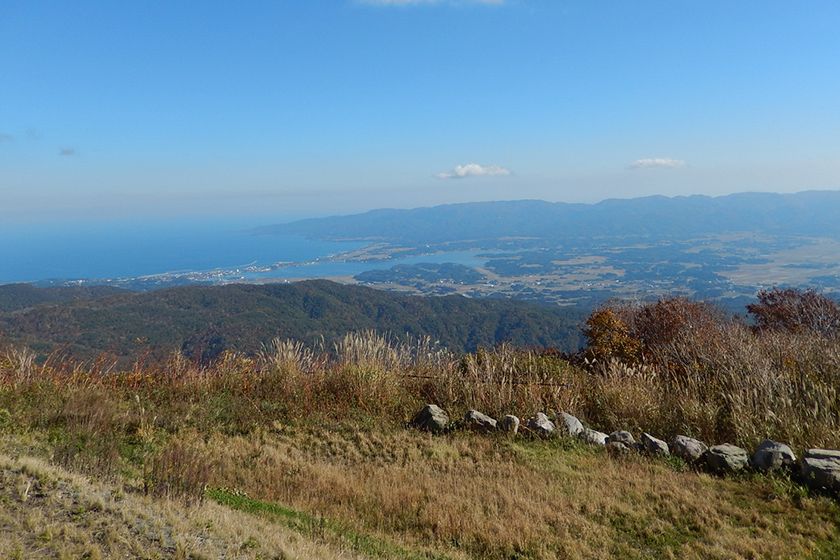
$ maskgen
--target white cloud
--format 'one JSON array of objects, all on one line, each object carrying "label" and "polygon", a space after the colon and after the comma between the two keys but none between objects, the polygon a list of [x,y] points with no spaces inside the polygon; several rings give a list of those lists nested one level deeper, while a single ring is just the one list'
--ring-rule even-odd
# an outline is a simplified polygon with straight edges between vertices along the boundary
[{"label": "white cloud", "polygon": [[510,170],[497,165],[488,165],[486,166],[475,163],[470,163],[462,165],[458,165],[452,170],[438,174],[437,177],[441,179],[460,179],[474,177],[503,176],[507,176],[511,174]]},{"label": "white cloud", "polygon": [[668,158],[643,158],[632,162],[629,166],[630,169],[644,169],[657,168],[674,169],[684,167],[686,164],[686,161]]}]

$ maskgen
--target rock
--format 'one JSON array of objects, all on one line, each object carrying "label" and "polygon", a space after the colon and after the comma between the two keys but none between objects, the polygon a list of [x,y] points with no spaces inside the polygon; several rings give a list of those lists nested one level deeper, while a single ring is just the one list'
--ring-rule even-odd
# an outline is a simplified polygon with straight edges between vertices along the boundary
[{"label": "rock", "polygon": [[749,460],[747,450],[727,443],[711,447],[702,455],[700,460],[713,472],[720,474],[724,474],[731,473],[743,470],[748,464]]},{"label": "rock", "polygon": [[777,470],[783,468],[790,468],[795,464],[796,458],[792,450],[788,445],[767,439],[762,442],[756,449],[751,459],[751,463],[754,468],[763,471]]},{"label": "rock", "polygon": [[814,491],[828,491],[834,493],[840,493],[840,451],[817,449],[806,450],[801,465],[801,473],[804,484]]},{"label": "rock", "polygon": [[666,456],[670,455],[669,448],[667,443],[645,432],[640,438],[642,447],[644,451],[652,455],[657,455]]},{"label": "rock", "polygon": [[485,432],[494,431],[497,429],[497,421],[494,419],[482,413],[475,410],[469,410],[465,415],[464,420],[465,424],[470,428],[477,431],[481,431]]},{"label": "rock", "polygon": [[614,442],[618,442],[623,444],[629,448],[627,449],[631,449],[636,446],[636,442],[634,438],[630,432],[624,431],[616,431],[611,433],[608,437],[607,443]]},{"label": "rock", "polygon": [[682,435],[679,435],[675,437],[670,446],[670,452],[674,455],[681,458],[689,463],[694,463],[707,451],[708,446],[699,440]]},{"label": "rock", "polygon": [[614,431],[607,437],[606,444],[607,451],[612,455],[625,455],[631,452],[637,445],[635,440],[631,433],[626,431]]},{"label": "rock", "polygon": [[619,456],[626,455],[630,453],[632,448],[626,444],[620,441],[607,441],[606,445],[606,449],[609,454],[615,456]]},{"label": "rock", "polygon": [[445,430],[449,423],[449,417],[446,412],[436,405],[432,404],[428,404],[419,411],[411,421],[411,425],[421,430],[429,431],[435,433],[439,433]]},{"label": "rock", "polygon": [[550,421],[544,413],[540,412],[528,420],[527,427],[537,435],[543,437],[547,437],[553,434],[556,428],[554,423]]},{"label": "rock", "polygon": [[507,415],[499,421],[497,426],[499,430],[512,434],[517,434],[520,423],[519,418],[513,415]]},{"label": "rock", "polygon": [[584,430],[584,426],[576,417],[564,412],[560,412],[556,419],[559,429],[565,431],[563,433],[573,437],[578,435]]},{"label": "rock", "polygon": [[811,448],[813,449],[807,449],[804,456],[807,458],[823,459],[836,460],[840,461],[840,451],[823,449]]},{"label": "rock", "polygon": [[593,445],[599,445],[603,446],[607,444],[608,435],[602,432],[587,428],[584,428],[584,430],[578,434],[578,438],[584,442]]}]

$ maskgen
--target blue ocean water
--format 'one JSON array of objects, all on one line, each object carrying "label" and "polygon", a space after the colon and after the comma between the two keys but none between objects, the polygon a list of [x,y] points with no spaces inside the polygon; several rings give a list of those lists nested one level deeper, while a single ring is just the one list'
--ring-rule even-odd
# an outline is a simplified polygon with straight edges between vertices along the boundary
[{"label": "blue ocean water", "polygon": [[461,252],[445,252],[410,256],[388,260],[360,262],[356,261],[347,262],[337,261],[321,261],[281,268],[264,273],[245,274],[248,280],[324,278],[353,276],[362,272],[372,270],[387,269],[399,264],[436,263],[454,263],[474,267],[481,266],[487,261],[470,250]]},{"label": "blue ocean water", "polygon": [[301,263],[264,272],[242,273],[241,277],[250,281],[287,278],[291,279],[351,276],[367,270],[386,268],[402,263],[433,262],[454,262],[475,266],[484,262],[473,253],[464,252],[417,256],[378,262],[344,262],[324,261],[328,256],[362,247],[364,243],[320,241],[293,236],[261,235],[253,233],[253,229],[266,223],[245,221],[208,221],[198,222],[111,222],[25,226],[0,225],[0,283],[55,280],[132,278],[174,272],[195,272],[288,262]]},{"label": "blue ocean water", "polygon": [[262,224],[242,222],[211,222],[198,223],[168,222],[138,223],[63,224],[52,226],[0,226],[0,283],[62,279],[97,279],[134,277],[180,271],[198,271],[245,266],[254,263],[268,264],[280,261],[305,261],[358,247],[359,244],[318,241],[299,238],[252,234],[251,229]]}]

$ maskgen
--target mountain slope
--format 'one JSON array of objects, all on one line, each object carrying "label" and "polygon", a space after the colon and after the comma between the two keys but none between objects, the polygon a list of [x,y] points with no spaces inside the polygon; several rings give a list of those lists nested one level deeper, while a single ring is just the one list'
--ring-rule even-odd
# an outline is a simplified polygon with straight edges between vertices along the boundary
[{"label": "mountain slope", "polygon": [[455,204],[407,210],[383,209],[361,214],[305,220],[260,228],[261,233],[297,234],[315,238],[336,239],[361,238],[397,242],[430,243],[457,240],[511,237],[536,237],[549,239],[600,236],[688,236],[734,232],[747,232],[795,235],[840,236],[840,191],[809,191],[794,194],[742,193],[719,197],[697,196],[666,197],[656,196],[632,199],[611,199],[595,204],[573,204],[528,200]]},{"label": "mountain slope", "polygon": [[25,309],[45,304],[53,304],[68,303],[74,301],[97,299],[126,293],[126,290],[105,286],[69,286],[40,288],[31,284],[20,283],[0,285],[0,312],[7,312]]}]

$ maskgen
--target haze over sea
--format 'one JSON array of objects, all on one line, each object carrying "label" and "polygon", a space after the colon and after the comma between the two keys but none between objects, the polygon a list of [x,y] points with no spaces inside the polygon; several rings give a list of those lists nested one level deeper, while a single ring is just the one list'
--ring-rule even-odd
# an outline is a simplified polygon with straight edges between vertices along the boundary
[{"label": "haze over sea", "polygon": [[203,221],[129,221],[22,226],[0,226],[0,283],[57,279],[99,279],[123,277],[133,277],[179,271],[196,271],[244,266],[252,263],[269,264],[281,261],[306,261],[353,248],[356,244],[318,241],[279,236],[255,235],[250,231],[257,224],[243,220],[214,220]]},{"label": "haze over sea", "polygon": [[97,280],[138,277],[176,272],[197,272],[221,269],[232,270],[250,265],[270,265],[280,262],[299,263],[266,272],[244,273],[231,279],[250,281],[351,276],[364,271],[420,262],[455,262],[474,266],[483,262],[471,252],[416,256],[377,262],[323,262],[326,257],[361,247],[365,243],[324,241],[286,235],[255,234],[253,228],[273,222],[270,217],[259,223],[252,220],[217,219],[132,221],[23,225],[0,224],[0,284],[18,282],[35,282],[51,280]]}]

